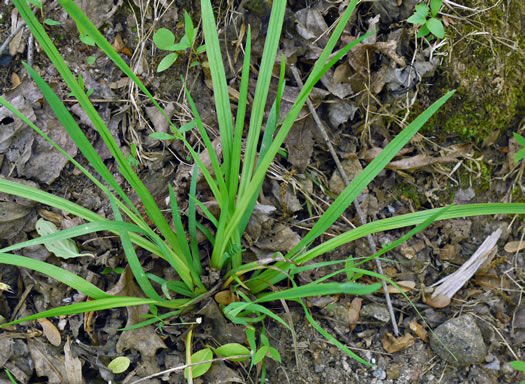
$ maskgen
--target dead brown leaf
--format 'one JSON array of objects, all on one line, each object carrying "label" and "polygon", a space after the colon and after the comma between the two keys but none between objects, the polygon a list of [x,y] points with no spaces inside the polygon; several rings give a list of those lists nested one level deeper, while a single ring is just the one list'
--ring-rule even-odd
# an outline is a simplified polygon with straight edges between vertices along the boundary
[{"label": "dead brown leaf", "polygon": [[13,89],[19,86],[21,83],[20,77],[14,72],[11,75],[11,89]]},{"label": "dead brown leaf", "polygon": [[77,357],[73,356],[71,349],[71,342],[69,336],[64,346],[65,364],[66,374],[69,384],[83,384],[82,365],[81,360]]},{"label": "dead brown leaf", "polygon": [[395,353],[406,349],[414,344],[414,337],[408,333],[403,336],[397,338],[392,334],[387,332],[381,340],[384,350],[389,353]]},{"label": "dead brown leaf", "polygon": [[412,320],[409,324],[410,329],[422,340],[427,343],[429,342],[427,330],[417,322]]},{"label": "dead brown leaf", "polygon": [[112,46],[118,53],[121,53],[131,58],[132,54],[132,53],[130,49],[128,48],[124,42],[120,33],[119,32],[116,36]]},{"label": "dead brown leaf", "polygon": [[451,299],[443,294],[439,294],[435,296],[423,296],[423,302],[435,308],[443,308],[449,305],[451,301]]},{"label": "dead brown leaf", "polygon": [[362,304],[362,299],[357,297],[352,300],[352,301],[348,309],[348,326],[350,330],[351,331],[353,331],[356,327],[358,319],[359,321],[360,312]]},{"label": "dead brown leaf", "polygon": [[512,241],[507,243],[504,247],[505,251],[509,253],[515,253],[525,249],[525,240],[523,241]]},{"label": "dead brown leaf", "polygon": [[[410,291],[414,289],[416,285],[416,283],[412,281],[400,281],[396,282],[396,283],[402,291],[400,291],[397,287],[390,285],[387,286],[388,293],[392,294],[396,294],[404,292],[405,293]],[[384,293],[384,289],[381,289],[380,292]]]},{"label": "dead brown leaf", "polygon": [[41,326],[43,330],[43,332],[47,339],[51,344],[55,346],[59,346],[61,343],[61,337],[60,332],[53,323],[46,318],[42,318],[37,320],[38,322]]},{"label": "dead brown leaf", "polygon": [[218,303],[226,306],[234,302],[238,302],[239,300],[238,298],[232,291],[228,290],[218,292],[215,296],[215,299]]}]

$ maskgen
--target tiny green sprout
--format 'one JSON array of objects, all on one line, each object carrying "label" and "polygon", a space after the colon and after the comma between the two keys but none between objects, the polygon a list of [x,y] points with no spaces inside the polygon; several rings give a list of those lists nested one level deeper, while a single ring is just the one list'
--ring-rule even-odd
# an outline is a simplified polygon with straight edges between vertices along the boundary
[{"label": "tiny green sprout", "polygon": [[130,148],[130,155],[128,155],[127,159],[129,163],[132,167],[137,168],[140,164],[138,157],[137,147],[135,143],[131,143]]},{"label": "tiny green sprout", "polygon": [[87,63],[90,65],[93,65],[94,64],[96,59],[95,56],[89,56],[87,59]]},{"label": "tiny green sprout", "polygon": [[445,35],[444,27],[441,21],[436,18],[442,6],[442,0],[430,0],[430,15],[428,6],[424,3],[420,3],[415,6],[415,13],[407,19],[407,22],[421,26],[417,34],[418,38],[427,36],[429,33],[438,38],[443,38]]},{"label": "tiny green sprout", "polygon": [[517,142],[521,147],[521,149],[516,153],[514,161],[517,162],[524,158],[525,158],[525,138],[517,133],[514,133],[513,135]]},{"label": "tiny green sprout", "polygon": [[48,18],[47,17],[44,21],[44,24],[52,26],[60,25],[61,23],[58,21]]},{"label": "tiny green sprout", "polygon": [[[196,33],[190,15],[185,11],[184,16],[185,30],[185,34],[178,43],[175,43],[175,36],[171,31],[165,28],[161,28],[153,35],[153,42],[158,49],[171,52],[162,59],[158,65],[157,72],[161,72],[170,68],[179,56],[179,52],[191,49],[194,54],[198,55],[205,52],[205,47],[201,46],[195,49],[193,46],[196,37]],[[191,67],[200,63],[197,60],[196,62],[192,62]]]}]

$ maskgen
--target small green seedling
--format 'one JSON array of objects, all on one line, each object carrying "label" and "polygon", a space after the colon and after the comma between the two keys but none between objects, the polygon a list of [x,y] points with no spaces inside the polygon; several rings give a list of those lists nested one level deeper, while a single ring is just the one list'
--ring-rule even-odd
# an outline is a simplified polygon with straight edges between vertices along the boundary
[{"label": "small green seedling", "polygon": [[132,168],[136,168],[140,165],[140,161],[138,159],[138,153],[136,144],[133,141],[130,146],[130,153],[127,157],[127,159]]},{"label": "small green seedling", "polygon": [[[42,0],[27,0],[28,3],[31,4],[39,9],[42,16],[44,19],[43,2]],[[43,22],[44,24],[52,26],[59,25],[60,25],[60,22],[49,18],[45,18]]]},{"label": "small green seedling", "polygon": [[192,130],[196,125],[196,124],[195,120],[193,120],[189,122],[184,124],[178,129],[178,134],[173,127],[170,127],[170,130],[174,133],[172,134],[171,134],[163,132],[155,132],[150,134],[149,137],[153,139],[162,140],[174,140],[178,138],[177,135],[179,134],[188,132]]},{"label": "small green seedling", "polygon": [[516,133],[513,133],[514,137],[519,145],[521,146],[521,149],[516,153],[514,161],[517,162],[524,158],[525,158],[525,138],[522,136]]},{"label": "small green seedling", "polygon": [[[78,82],[79,86],[83,89],[85,89],[85,83],[82,75],[80,73],[78,76]],[[94,91],[94,89],[87,89],[86,92],[86,96],[88,96],[88,97],[92,95]],[[68,97],[74,97],[73,92],[68,93]]]},{"label": "small green seedling", "polygon": [[[525,362],[523,361],[519,361],[519,360],[517,361],[513,361],[509,363],[510,366],[516,370],[521,371],[524,375],[525,373]],[[520,384],[525,384],[525,380],[521,380],[523,381],[520,381]]]},{"label": "small green seedling", "polygon": [[424,3],[420,3],[415,6],[415,13],[407,19],[407,22],[421,26],[417,34],[418,38],[427,36],[430,32],[433,36],[442,39],[445,35],[444,27],[440,19],[439,21],[436,17],[442,6],[442,0],[430,0],[430,8],[431,14],[429,14],[429,7]]},{"label": "small green seedling", "polygon": [[256,332],[254,326],[246,326],[246,333],[248,342],[252,351],[252,358],[251,365],[250,369],[257,364],[261,363],[260,378],[260,383],[264,383],[266,374],[266,367],[265,358],[269,357],[280,363],[281,362],[281,358],[280,354],[276,348],[270,346],[268,338],[266,335],[266,330],[263,324],[263,326],[260,335],[260,345],[258,350],[256,347]]},{"label": "small green seedling", "polygon": [[[191,48],[191,50],[196,56],[206,51],[204,44],[194,50],[194,44],[196,36],[196,32],[189,14],[185,11],[184,17],[185,25],[185,34],[178,43],[175,43],[175,36],[171,31],[165,28],[161,28],[153,35],[153,42],[157,48],[166,51],[170,51],[170,53],[162,59],[157,68],[157,72],[161,72],[171,67],[178,57],[180,51],[184,51]],[[189,65],[192,67],[199,64],[199,61],[194,61]]]}]

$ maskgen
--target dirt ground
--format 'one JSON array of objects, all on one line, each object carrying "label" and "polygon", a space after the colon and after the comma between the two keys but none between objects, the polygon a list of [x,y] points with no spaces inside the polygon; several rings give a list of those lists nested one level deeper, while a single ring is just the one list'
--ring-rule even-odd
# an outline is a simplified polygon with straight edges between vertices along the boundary
[{"label": "dirt ground", "polygon": [[[359,3],[336,50],[368,31],[376,31],[323,77],[310,98],[349,179],[354,177],[417,115],[452,88],[458,91],[358,198],[366,222],[455,203],[524,202],[523,163],[512,160],[519,147],[512,134],[525,132],[525,4],[516,0],[467,0],[458,4],[446,0],[438,17],[445,26],[445,39],[416,39],[417,26],[406,22],[418,0],[383,0]],[[375,367],[364,366],[341,351],[312,328],[299,305],[273,303],[270,308],[293,323],[294,333],[267,318],[263,324],[271,345],[280,352],[282,363],[267,359],[266,383],[519,383],[523,376],[507,364],[524,358],[525,306],[522,302],[525,268],[520,242],[523,238],[523,217],[508,215],[439,221],[387,254],[382,262],[384,273],[394,281],[403,282],[413,306],[399,293],[390,294],[399,334],[395,332],[383,292],[363,297],[328,297],[305,300],[315,320],[333,336]],[[151,326],[132,331],[119,331],[143,309],[118,309],[32,322],[0,330],[0,367],[9,369],[19,383],[129,383],[185,363],[185,322],[204,321],[193,328],[194,348],[245,342],[244,328],[227,322],[213,297],[179,319],[172,319],[160,329]],[[170,182],[184,210],[188,204],[189,174],[188,153],[179,141],[163,142],[149,138],[150,132],[168,132],[168,126],[157,111],[99,49],[80,43],[76,26],[56,2],[44,2],[45,17],[61,22],[45,28],[75,75],[81,75],[95,105],[124,152],[136,159],[139,174],[163,209]],[[97,0],[97,7],[84,0],[77,2],[151,91],[178,127],[193,119],[179,79],[183,76],[212,139],[218,136],[211,82],[204,55],[182,52],[173,66],[160,74],[155,69],[166,53],[153,46],[152,35],[160,27],[171,29],[178,40],[184,33],[184,10],[191,16],[202,42],[199,3],[185,1]],[[345,186],[310,110],[305,107],[285,142],[287,157],[278,155],[263,186],[260,203],[272,207],[272,213],[259,216],[244,242],[248,259],[291,249]],[[41,188],[103,215],[111,215],[111,207],[103,194],[35,133],[0,107],[0,176]],[[32,43],[27,28],[22,28],[0,57],[0,94],[19,108],[83,165],[89,166],[67,136],[21,65],[28,60],[69,107],[108,166],[114,164],[110,154],[39,46]],[[304,81],[329,37],[327,33],[345,8],[347,1],[289,1],[278,55],[288,63],[281,115],[285,116],[300,88],[291,66]],[[272,2],[257,0],[215,2],[226,73],[231,90],[238,90],[246,24],[252,27],[253,72],[248,92],[253,95]],[[117,295],[132,285],[117,237],[108,236],[76,238],[79,251],[97,256],[61,260],[41,245],[25,249],[20,253],[65,268]],[[78,293],[44,276],[2,264],[0,281],[12,288],[0,293],[0,315],[7,321],[83,299]],[[0,244],[1,248],[35,237],[35,223],[41,216],[64,228],[82,223],[78,219],[54,209],[0,193]],[[430,286],[457,270],[496,232],[497,238],[489,260],[444,304],[432,300]],[[261,371],[244,363],[220,362],[194,383],[256,383]],[[364,238],[317,258],[316,262],[371,255],[368,241]],[[0,44],[8,38],[21,20],[12,4],[0,6]],[[361,224],[354,208],[350,208],[324,236],[325,240]],[[145,253],[139,255],[146,271],[172,278],[156,259]],[[142,381],[149,383],[185,383],[184,375],[179,370]],[[128,371],[115,375],[106,366],[119,355],[132,360]],[[396,230],[373,237],[378,247],[402,237],[408,230]],[[332,271],[328,268],[299,274],[298,283],[310,282]],[[454,362],[438,340],[445,342],[461,362]],[[201,243],[203,258],[211,253],[209,244]],[[187,139],[197,147],[200,139],[190,132]],[[275,77],[269,95],[275,97],[278,82]],[[212,195],[203,188],[199,189],[203,201]],[[0,384],[11,383],[2,369]],[[232,105],[236,108],[235,91],[231,92]],[[375,262],[365,266],[377,271]]]}]

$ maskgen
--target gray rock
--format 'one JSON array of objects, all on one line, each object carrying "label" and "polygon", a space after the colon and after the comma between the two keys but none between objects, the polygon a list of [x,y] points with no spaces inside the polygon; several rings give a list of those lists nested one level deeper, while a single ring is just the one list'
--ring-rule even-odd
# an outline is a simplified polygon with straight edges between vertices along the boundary
[{"label": "gray rock", "polygon": [[[464,315],[457,318],[447,321],[438,327],[435,331],[435,335],[431,335],[430,345],[432,350],[439,356],[451,364],[457,366],[466,366],[482,362],[487,354],[487,348],[484,342],[481,332],[472,316],[468,315]],[[456,359],[450,354],[452,353]]]},{"label": "gray rock", "polygon": [[381,322],[386,323],[390,322],[390,315],[386,306],[380,304],[372,303],[363,306],[361,310],[360,315],[364,317],[373,318]]}]

